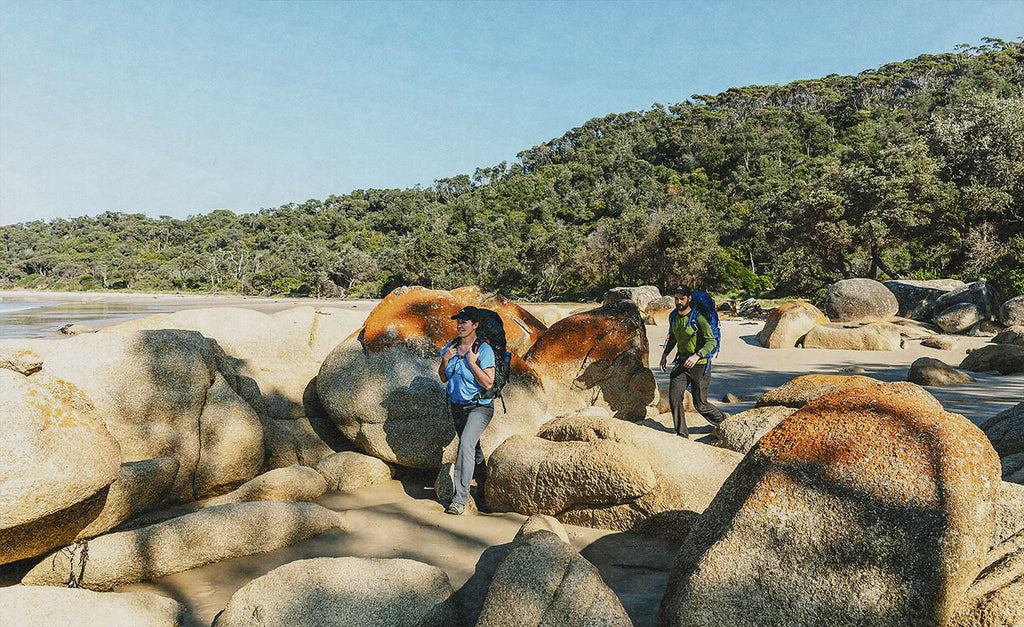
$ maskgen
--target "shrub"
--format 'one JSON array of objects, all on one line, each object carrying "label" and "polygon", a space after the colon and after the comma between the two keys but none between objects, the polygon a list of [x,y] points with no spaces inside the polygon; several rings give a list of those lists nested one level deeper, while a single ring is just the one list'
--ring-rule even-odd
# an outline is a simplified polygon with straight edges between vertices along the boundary
[{"label": "shrub", "polygon": [[1006,299],[1024,295],[1024,236],[1016,235],[1007,242],[1006,249],[990,264],[985,273],[989,282],[995,286]]}]

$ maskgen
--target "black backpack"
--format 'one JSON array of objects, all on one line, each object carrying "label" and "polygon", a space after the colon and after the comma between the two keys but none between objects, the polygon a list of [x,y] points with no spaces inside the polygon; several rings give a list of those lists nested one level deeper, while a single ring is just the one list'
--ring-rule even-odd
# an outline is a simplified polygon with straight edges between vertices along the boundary
[{"label": "black backpack", "polygon": [[[477,330],[477,348],[481,342],[487,342],[491,347],[495,355],[495,377],[491,387],[478,393],[477,397],[481,399],[489,399],[502,398],[501,392],[508,380],[510,373],[511,353],[507,351],[507,343],[502,319],[498,313],[488,309],[478,308],[478,313],[480,320]],[[502,397],[503,409],[505,405]]]},{"label": "black backpack", "polygon": [[[476,394],[474,398],[483,400],[501,398],[503,410],[506,410],[502,390],[510,376],[511,353],[507,351],[507,343],[502,319],[498,313],[490,309],[477,308],[477,313],[479,317],[479,325],[477,329],[477,338],[474,344],[474,350],[478,350],[480,345],[485,342],[489,344],[495,355],[495,373],[493,383],[491,387]],[[449,345],[459,342],[457,337]]]}]

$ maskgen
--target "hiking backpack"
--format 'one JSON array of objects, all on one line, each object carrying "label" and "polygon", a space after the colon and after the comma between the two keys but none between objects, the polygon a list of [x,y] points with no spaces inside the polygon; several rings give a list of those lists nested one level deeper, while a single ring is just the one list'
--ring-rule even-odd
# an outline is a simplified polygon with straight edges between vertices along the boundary
[{"label": "hiking backpack", "polygon": [[[477,330],[477,337],[473,347],[476,352],[481,344],[485,342],[489,344],[495,354],[495,371],[493,383],[491,387],[476,394],[474,398],[483,400],[501,398],[503,410],[505,410],[505,404],[502,395],[502,390],[509,378],[510,374],[511,353],[507,351],[507,343],[502,319],[498,313],[490,309],[477,308],[477,312],[480,318]],[[453,345],[458,342],[458,338],[454,338],[447,346]]]},{"label": "hiking backpack", "polygon": [[[716,306],[713,299],[708,293],[701,291],[692,291],[690,295],[691,309],[687,323],[692,329],[699,331],[696,319],[698,313],[704,316],[711,328],[716,344],[715,348],[706,358],[705,374],[709,371],[712,359],[719,354],[721,346],[721,334]],[[677,310],[673,310],[669,317],[669,333],[671,336],[671,329],[678,314]],[[678,361],[679,356],[678,349],[675,361]]]}]

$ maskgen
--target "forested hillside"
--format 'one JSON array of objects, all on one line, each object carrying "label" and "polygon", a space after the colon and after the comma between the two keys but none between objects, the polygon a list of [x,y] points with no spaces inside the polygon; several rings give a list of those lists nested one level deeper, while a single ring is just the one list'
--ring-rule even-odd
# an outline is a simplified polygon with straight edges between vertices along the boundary
[{"label": "forested hillside", "polygon": [[367,190],[238,215],[223,210],[182,220],[121,213],[0,227],[3,243],[0,288],[231,291],[252,295],[291,294],[379,296],[402,284],[447,288],[474,283],[517,297],[545,299],[594,295],[613,285],[691,282],[718,292],[810,296],[836,279],[852,277],[987,277],[1009,296],[1024,293],[1024,53],[1021,43],[986,40],[985,45],[891,64],[853,76],[830,76],[783,85],[734,88],[717,95],[697,95],[682,103],[594,119],[554,140],[519,153],[517,161],[438,181],[430,188]]}]

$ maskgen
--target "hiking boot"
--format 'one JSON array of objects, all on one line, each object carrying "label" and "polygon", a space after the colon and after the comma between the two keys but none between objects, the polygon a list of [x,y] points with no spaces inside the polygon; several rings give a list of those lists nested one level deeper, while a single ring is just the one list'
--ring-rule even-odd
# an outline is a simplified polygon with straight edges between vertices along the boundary
[{"label": "hiking boot", "polygon": [[462,515],[465,511],[465,504],[460,504],[452,502],[445,510],[445,514],[458,515]]}]

